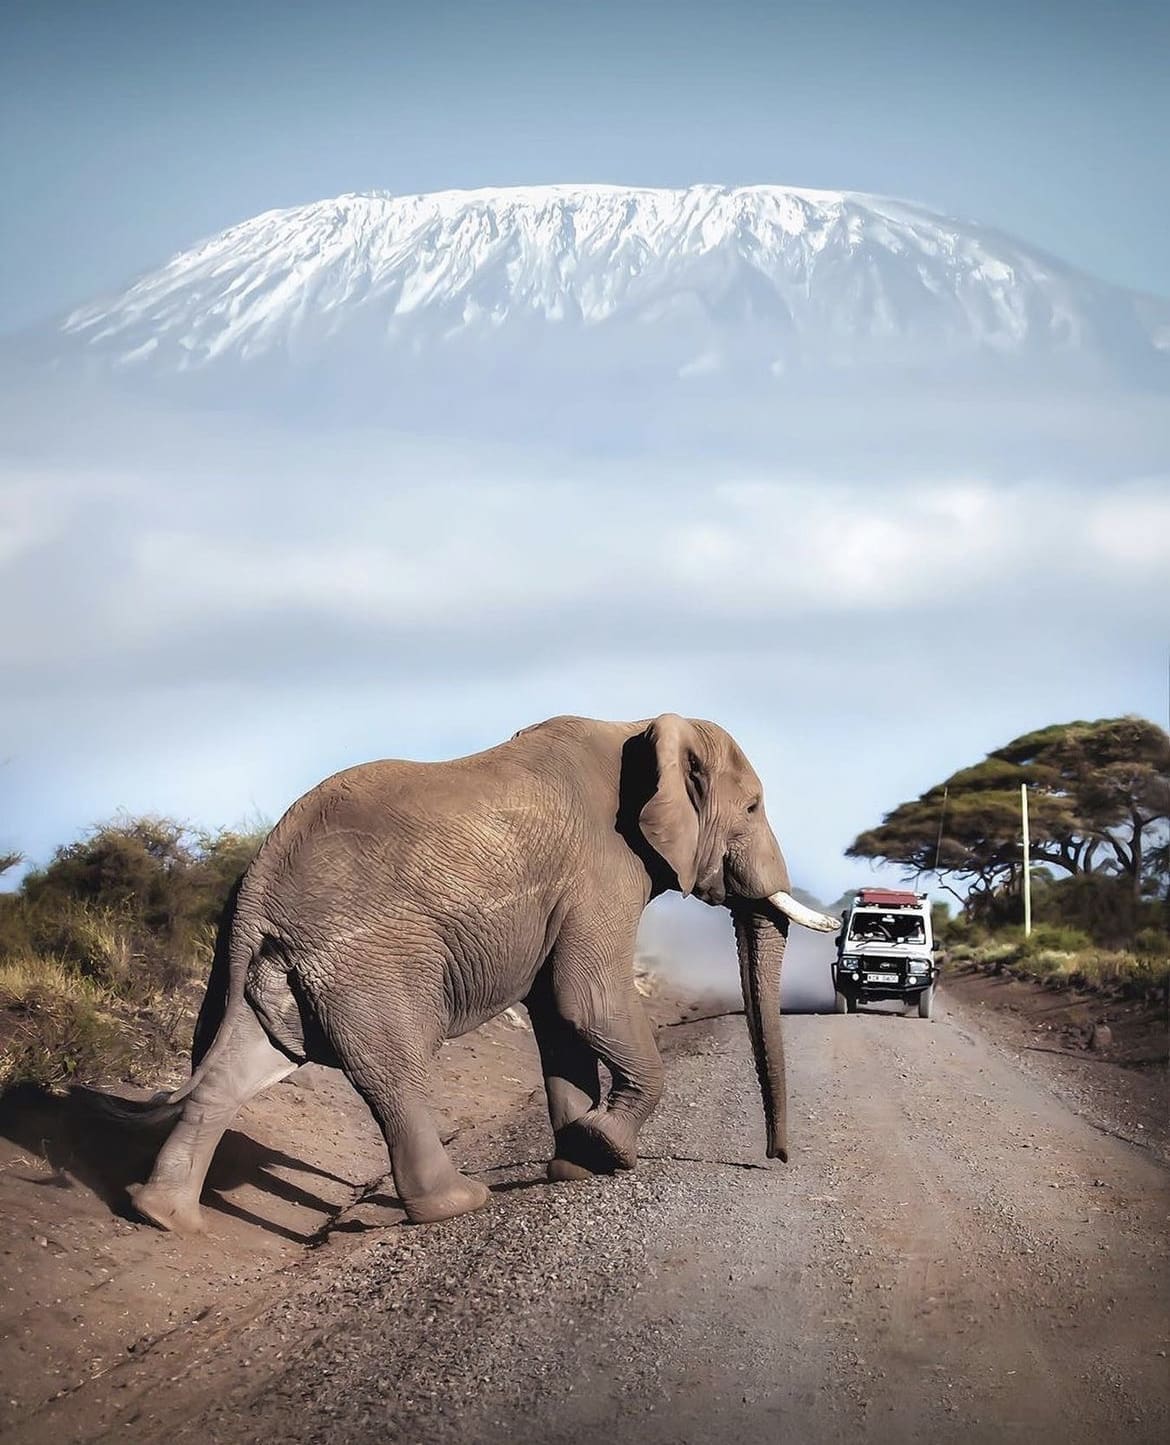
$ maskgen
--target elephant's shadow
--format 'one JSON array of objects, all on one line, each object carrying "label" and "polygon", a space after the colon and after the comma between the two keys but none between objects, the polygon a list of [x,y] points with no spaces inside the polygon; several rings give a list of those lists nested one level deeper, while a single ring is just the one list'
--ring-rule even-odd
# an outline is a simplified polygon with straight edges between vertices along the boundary
[{"label": "elephant's shadow", "polygon": [[[41,1158],[52,1171],[34,1182],[44,1187],[69,1188],[74,1181],[91,1191],[114,1215],[137,1220],[127,1194],[128,1186],[146,1180],[169,1125],[153,1126],[111,1118],[101,1105],[106,1097],[98,1091],[75,1087],[65,1098],[31,1084],[8,1091],[0,1102],[0,1135],[29,1155]],[[327,1223],[348,1205],[321,1197],[272,1171],[282,1168],[317,1177],[354,1191],[355,1182],[265,1145],[238,1130],[228,1130],[216,1151],[203,1200],[206,1207],[245,1221],[296,1243],[311,1244],[323,1227],[319,1225],[306,1235],[224,1198],[222,1193],[248,1184],[280,1201],[320,1214]],[[385,1195],[380,1202],[398,1203]]]}]

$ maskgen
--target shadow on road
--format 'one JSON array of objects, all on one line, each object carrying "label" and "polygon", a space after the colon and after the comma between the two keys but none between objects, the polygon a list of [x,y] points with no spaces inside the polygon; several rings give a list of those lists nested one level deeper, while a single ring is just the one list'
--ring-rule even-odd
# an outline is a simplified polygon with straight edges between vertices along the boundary
[{"label": "shadow on road", "polygon": [[[26,1182],[42,1187],[69,1189],[77,1182],[97,1196],[115,1215],[136,1219],[127,1195],[128,1186],[146,1179],[169,1126],[114,1120],[100,1106],[107,1097],[96,1090],[76,1089],[63,1098],[34,1085],[12,1088],[0,1102],[0,1135],[29,1155],[41,1158],[53,1172],[28,1176]],[[308,1242],[303,1236],[221,1197],[221,1193],[246,1184],[284,1202],[330,1215],[335,1205],[272,1171],[281,1168],[351,1187],[352,1183],[316,1166],[265,1145],[237,1130],[229,1130],[218,1147],[208,1177],[204,1206],[299,1243]]]}]

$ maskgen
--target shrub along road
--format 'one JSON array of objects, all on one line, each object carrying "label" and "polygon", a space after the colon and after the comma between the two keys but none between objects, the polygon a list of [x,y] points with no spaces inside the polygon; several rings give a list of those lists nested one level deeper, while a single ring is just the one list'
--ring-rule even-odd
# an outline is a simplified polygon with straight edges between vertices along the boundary
[{"label": "shrub along road", "polygon": [[273,1280],[270,1296],[243,1316],[222,1301],[198,1322],[16,1428],[20,1440],[562,1441],[702,1442],[751,1439],[906,1441],[1164,1441],[1170,1434],[1168,1174],[1154,1156],[1084,1120],[977,1030],[973,1013],[943,996],[935,1024],[881,1013],[787,1018],[793,1162],[760,1168],[762,1128],[743,1019],[727,1017],[666,1030],[668,1093],[644,1137],[645,1158],[635,1175],[553,1188],[540,1182],[548,1131],[535,1098],[510,1129],[460,1135],[462,1158],[499,1187],[485,1211],[435,1228],[402,1228],[391,1205],[368,1201],[336,1221],[334,1243]]}]

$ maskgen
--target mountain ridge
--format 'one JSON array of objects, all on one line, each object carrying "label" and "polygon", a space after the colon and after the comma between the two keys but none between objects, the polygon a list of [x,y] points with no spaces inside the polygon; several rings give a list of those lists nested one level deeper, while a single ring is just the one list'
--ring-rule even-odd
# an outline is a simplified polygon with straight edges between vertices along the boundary
[{"label": "mountain ridge", "polygon": [[840,404],[846,392],[877,396],[885,386],[913,398],[923,386],[990,387],[1003,397],[1061,384],[1163,386],[1170,363],[1170,304],[1110,285],[1003,233],[894,197],[780,185],[664,187],[565,184],[417,193],[359,192],[261,213],[208,237],[120,290],[73,310],[22,346],[20,362],[178,403],[313,418],[531,435],[542,414],[578,434],[687,432],[725,436],[778,422],[777,405],[800,407],[802,388]]},{"label": "mountain ridge", "polygon": [[619,317],[671,321],[688,299],[716,325],[754,323],[795,334],[807,352],[833,337],[855,344],[859,338],[961,340],[993,348],[1036,343],[1058,350],[1086,342],[1103,328],[1095,310],[1126,293],[1011,238],[894,198],[778,186],[661,188],[560,185],[439,192],[407,196],[365,191],[260,214],[179,253],[117,295],[73,310],[61,325],[60,336],[131,365],[174,342],[173,364],[197,367],[233,351],[241,358],[288,344],[313,319],[376,307],[390,329],[417,341],[412,315],[442,315],[445,340],[454,331],[474,332],[516,317],[593,327]]}]

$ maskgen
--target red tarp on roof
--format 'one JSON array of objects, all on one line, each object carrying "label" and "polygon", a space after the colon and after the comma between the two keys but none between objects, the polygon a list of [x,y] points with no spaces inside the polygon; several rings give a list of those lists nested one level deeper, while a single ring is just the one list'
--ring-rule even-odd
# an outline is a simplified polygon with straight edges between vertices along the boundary
[{"label": "red tarp on roof", "polygon": [[886,907],[915,906],[920,902],[918,896],[914,892],[874,888],[864,888],[858,891],[857,902],[861,906],[882,908]]}]

